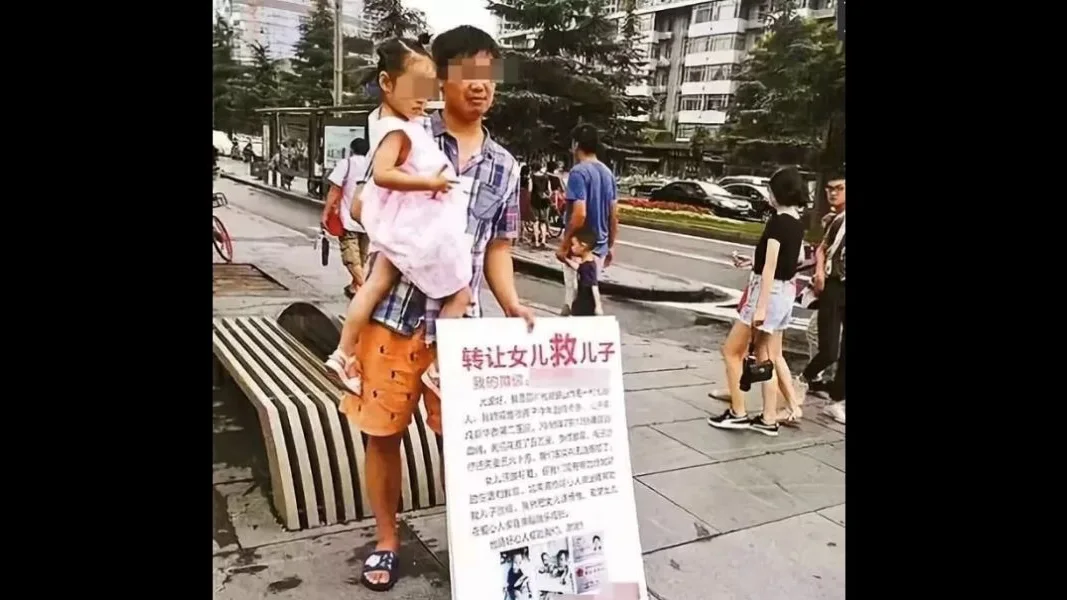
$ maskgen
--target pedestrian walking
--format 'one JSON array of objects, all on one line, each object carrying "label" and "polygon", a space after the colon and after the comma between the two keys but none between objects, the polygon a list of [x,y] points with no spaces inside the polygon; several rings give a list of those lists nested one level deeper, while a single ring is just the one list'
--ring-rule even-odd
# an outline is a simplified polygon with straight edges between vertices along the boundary
[{"label": "pedestrian walking", "polygon": [[[828,176],[826,187],[827,196],[836,216],[827,228],[824,239],[816,251],[816,270],[813,281],[819,299],[818,322],[818,352],[807,365],[800,378],[809,384],[811,390],[825,390],[833,403],[826,409],[827,414],[840,423],[845,424],[845,384],[846,296],[845,292],[846,270],[845,266],[846,216],[846,186],[844,169]],[[837,361],[833,380],[828,384],[815,381],[818,374]]]},{"label": "pedestrian walking", "polygon": [[[770,199],[776,211],[767,224],[756,247],[750,279],[743,296],[739,314],[722,348],[732,406],[719,416],[707,418],[710,426],[725,429],[748,429],[772,436],[778,435],[778,380],[786,380],[785,390],[792,418],[800,418],[799,398],[792,386],[792,377],[782,352],[783,333],[791,320],[795,293],[794,279],[804,234],[804,226],[798,210],[807,204],[808,194],[800,173],[794,167],[782,167],[770,177]],[[759,362],[770,361],[773,365],[769,379],[762,383],[763,409],[761,414],[748,417],[740,384],[747,353],[752,346]]]},{"label": "pedestrian walking", "polygon": [[368,238],[361,224],[354,218],[352,209],[359,187],[359,183],[367,169],[367,153],[370,146],[365,138],[355,138],[350,143],[350,154],[344,161],[339,161],[328,177],[330,185],[322,215],[323,229],[329,230],[327,222],[332,214],[338,214],[343,228],[339,238],[339,244],[342,262],[350,275],[350,283],[344,287],[344,295],[350,299],[364,283],[363,267],[367,257],[368,245]]},{"label": "pedestrian walking", "polygon": [[598,316],[604,314],[598,282],[598,268],[593,250],[596,243],[596,232],[585,228],[573,238],[571,250],[570,266],[575,270],[577,282],[577,288],[570,312],[570,316]]},{"label": "pedestrian walking", "polygon": [[[599,133],[592,125],[580,124],[572,131],[572,150],[576,163],[567,177],[566,191],[565,230],[555,257],[567,266],[574,236],[583,229],[589,229],[597,236],[593,251],[597,268],[597,281],[601,280],[601,272],[613,261],[613,251],[618,232],[617,195],[616,180],[611,170],[597,158],[597,154],[600,144]],[[565,267],[564,274],[565,299],[562,314],[569,314],[577,287],[576,272],[570,274]]]}]

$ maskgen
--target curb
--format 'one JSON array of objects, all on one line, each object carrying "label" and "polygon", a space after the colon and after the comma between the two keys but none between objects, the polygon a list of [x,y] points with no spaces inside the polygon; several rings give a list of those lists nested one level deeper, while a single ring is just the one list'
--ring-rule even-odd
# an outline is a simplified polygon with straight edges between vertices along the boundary
[{"label": "curb", "polygon": [[229,180],[292,200],[320,207],[325,205],[324,201],[318,200],[305,195],[280,189],[270,185],[226,172],[219,172],[220,176]]},{"label": "curb", "polygon": [[[655,302],[671,302],[692,303],[721,301],[728,298],[716,290],[708,288],[681,290],[664,290],[634,286],[607,281],[601,281],[599,286],[602,293],[613,296],[636,300]],[[528,275],[562,284],[563,278],[562,268],[557,268],[513,253],[512,258],[516,271]]]}]

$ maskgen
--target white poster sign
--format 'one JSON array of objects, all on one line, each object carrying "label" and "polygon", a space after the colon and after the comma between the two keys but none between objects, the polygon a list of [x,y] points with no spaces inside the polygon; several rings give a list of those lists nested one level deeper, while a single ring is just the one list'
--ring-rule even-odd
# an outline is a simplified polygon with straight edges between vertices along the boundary
[{"label": "white poster sign", "polygon": [[624,400],[619,326],[614,317],[540,318],[531,334],[521,319],[445,319],[437,322],[439,367],[441,372],[447,517],[453,598],[468,600],[559,600],[583,593],[589,600],[599,595],[617,600],[648,600],[636,514]]},{"label": "white poster sign", "polygon": [[347,158],[350,151],[350,145],[353,139],[366,137],[364,126],[330,125],[324,127],[324,172],[328,174],[333,170],[337,163]]}]

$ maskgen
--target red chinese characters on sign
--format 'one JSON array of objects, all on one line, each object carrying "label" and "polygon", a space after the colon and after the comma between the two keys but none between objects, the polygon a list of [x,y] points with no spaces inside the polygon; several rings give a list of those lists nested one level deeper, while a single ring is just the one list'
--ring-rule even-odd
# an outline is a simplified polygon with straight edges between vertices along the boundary
[{"label": "red chinese characters on sign", "polygon": [[513,345],[509,348],[501,346],[481,347],[465,347],[462,351],[462,365],[465,371],[478,370],[546,366],[557,367],[608,362],[617,351],[613,342],[580,341],[568,333],[556,333],[551,337],[547,346],[543,344],[534,344],[530,347]]}]

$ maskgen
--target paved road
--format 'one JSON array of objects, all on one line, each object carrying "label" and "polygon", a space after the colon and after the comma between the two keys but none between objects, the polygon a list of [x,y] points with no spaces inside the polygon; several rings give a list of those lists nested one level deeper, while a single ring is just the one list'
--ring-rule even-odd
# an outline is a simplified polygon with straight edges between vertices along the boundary
[{"label": "paved road", "polygon": [[[697,316],[725,310],[710,306],[638,302],[609,296],[604,298],[606,312],[618,316],[627,332],[637,335],[650,335],[679,342],[694,348],[719,348],[729,328],[729,321],[710,321],[704,318],[697,320]],[[315,206],[296,202],[225,179],[221,179],[216,182],[216,189],[225,193],[232,204],[279,224],[312,235],[318,228],[320,211]],[[562,284],[526,276],[519,274],[517,278],[518,292],[527,301],[550,307],[558,306],[562,299]],[[798,336],[787,337],[787,348],[797,353],[807,352]],[[798,367],[803,367],[803,357],[797,354]]]}]

